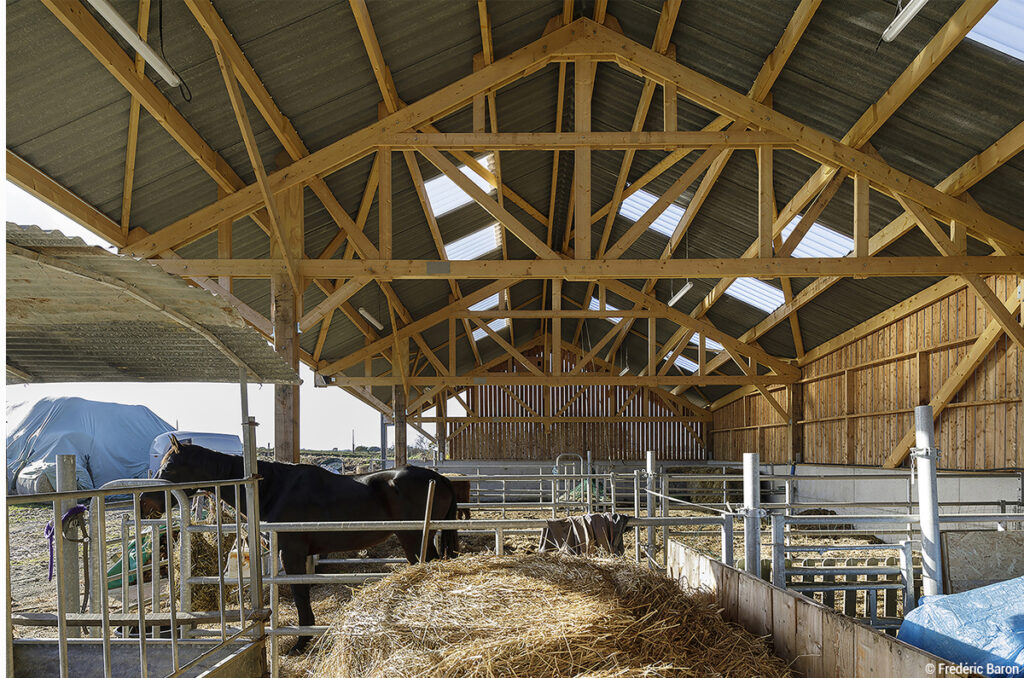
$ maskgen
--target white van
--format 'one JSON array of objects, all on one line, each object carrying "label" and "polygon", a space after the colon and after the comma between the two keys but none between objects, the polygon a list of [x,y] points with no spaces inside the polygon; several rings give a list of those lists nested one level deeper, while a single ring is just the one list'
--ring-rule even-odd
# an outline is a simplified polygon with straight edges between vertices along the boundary
[{"label": "white van", "polygon": [[183,431],[173,431],[157,435],[151,444],[149,462],[149,476],[154,477],[159,470],[163,457],[171,447],[171,439],[172,434],[180,443],[198,445],[214,451],[241,456],[243,452],[243,444],[237,435]]}]

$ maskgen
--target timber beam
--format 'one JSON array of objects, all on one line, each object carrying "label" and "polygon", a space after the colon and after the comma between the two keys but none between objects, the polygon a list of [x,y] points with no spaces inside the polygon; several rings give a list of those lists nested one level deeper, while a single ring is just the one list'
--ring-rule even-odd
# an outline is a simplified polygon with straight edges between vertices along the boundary
[{"label": "timber beam", "polygon": [[[297,263],[303,277],[345,279],[367,277],[380,281],[403,279],[491,279],[500,278],[586,280],[622,280],[646,278],[694,278],[713,279],[727,277],[787,278],[832,276],[841,277],[931,277],[972,273],[980,275],[1013,274],[1024,270],[1024,256],[927,256],[923,257],[874,257],[737,259],[521,260],[480,261],[408,260],[303,260]],[[267,278],[284,267],[283,262],[266,259],[177,259],[154,262],[168,272],[185,277],[204,276],[208,277]]]}]

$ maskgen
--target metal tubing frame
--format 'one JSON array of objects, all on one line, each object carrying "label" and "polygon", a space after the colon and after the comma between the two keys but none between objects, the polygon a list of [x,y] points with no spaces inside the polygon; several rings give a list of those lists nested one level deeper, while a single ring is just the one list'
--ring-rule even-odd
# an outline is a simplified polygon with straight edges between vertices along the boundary
[{"label": "metal tubing frame", "polygon": [[760,480],[759,457],[758,453],[744,453],[743,458],[744,518],[744,537],[745,571],[757,577],[761,577],[760,538]]},{"label": "metal tubing frame", "polygon": [[916,462],[918,493],[918,511],[920,524],[922,563],[922,592],[925,596],[941,594],[943,590],[942,582],[941,537],[937,491],[936,465],[939,452],[934,443],[934,422],[931,405],[915,407],[916,448],[911,451],[912,459]]}]

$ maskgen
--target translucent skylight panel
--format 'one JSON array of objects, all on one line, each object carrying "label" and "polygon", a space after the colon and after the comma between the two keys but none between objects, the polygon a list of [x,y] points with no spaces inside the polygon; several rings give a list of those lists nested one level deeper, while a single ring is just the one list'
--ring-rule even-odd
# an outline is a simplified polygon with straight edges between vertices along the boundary
[{"label": "translucent skylight panel", "polygon": [[[640,189],[622,201],[619,211],[620,215],[635,222],[657,202],[658,196],[644,190]],[[653,222],[649,228],[668,237],[671,236],[685,212],[684,208],[672,202]]]},{"label": "translucent skylight panel", "polygon": [[496,308],[499,304],[500,299],[499,294],[501,293],[495,293],[495,294],[469,307],[469,311],[481,311]]},{"label": "translucent skylight panel", "polygon": [[464,237],[445,245],[446,257],[450,260],[470,260],[478,258],[498,248],[500,244],[499,224],[494,223]]},{"label": "translucent skylight panel", "polygon": [[726,294],[768,313],[772,312],[784,303],[784,296],[781,290],[769,284],[755,278],[738,278],[725,290]]},{"label": "translucent skylight panel", "polygon": [[[815,222],[806,233],[792,253],[792,257],[805,258],[825,258],[844,257],[852,251],[854,243],[852,239],[832,229]],[[791,234],[802,217],[797,216],[784,229],[782,233],[783,242]]]},{"label": "translucent skylight panel", "polygon": [[1017,59],[1024,61],[1024,0],[999,0],[984,16],[967,35],[967,38],[977,41]]},{"label": "translucent skylight panel", "polygon": [[[488,323],[488,327],[493,331],[497,333],[506,328],[508,324],[507,319],[499,318]],[[473,337],[475,341],[479,341],[489,336],[483,328],[479,328],[473,332]]]},{"label": "translucent skylight panel", "polygon": [[[705,342],[705,346],[707,350],[716,351],[716,352],[724,350],[724,346],[717,342],[709,338],[707,338]],[[699,346],[700,338],[700,334],[695,334],[690,338],[689,343],[694,345]]]},{"label": "translucent skylight panel", "polygon": [[679,368],[691,373],[696,372],[699,368],[698,364],[695,362],[680,354],[675,360],[674,363]]},{"label": "translucent skylight panel", "polygon": [[[601,310],[599,300],[595,297],[591,297],[589,309],[593,311],[597,311]],[[604,318],[613,323],[617,323],[622,319],[617,317]],[[606,303],[604,309],[614,311],[619,309],[611,305]]]},{"label": "translucent skylight panel", "polygon": [[[474,201],[471,197],[454,183],[449,177],[442,175],[424,182],[424,186],[430,204],[435,216],[440,216]],[[466,165],[460,165],[459,170],[470,179],[480,188],[486,192],[493,193],[496,189]],[[489,154],[476,159],[485,167],[493,173],[493,155]]]}]

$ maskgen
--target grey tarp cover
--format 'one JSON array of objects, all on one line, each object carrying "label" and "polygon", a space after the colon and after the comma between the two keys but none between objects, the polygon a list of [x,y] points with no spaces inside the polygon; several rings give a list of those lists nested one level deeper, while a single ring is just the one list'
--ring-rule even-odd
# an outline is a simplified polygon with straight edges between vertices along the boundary
[{"label": "grey tarp cover", "polygon": [[[14,491],[18,473],[28,464],[41,460],[54,463],[57,454],[75,454],[77,468],[86,470],[92,486],[98,487],[114,479],[142,477],[147,476],[149,447],[155,436],[174,429],[145,406],[98,402],[75,397],[42,398],[34,405],[23,421],[8,435],[6,443],[7,488],[9,493]],[[79,485],[85,485],[83,474],[78,472]]]},{"label": "grey tarp cover", "polygon": [[629,517],[624,515],[606,512],[601,514],[590,513],[583,515],[549,520],[541,535],[539,551],[561,550],[574,555],[590,554],[598,547],[604,548],[611,555],[623,555],[623,536]]}]

